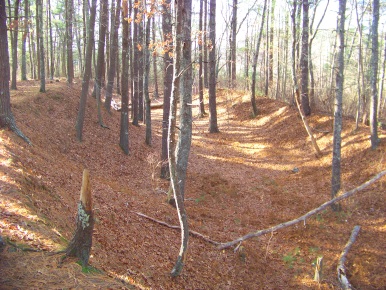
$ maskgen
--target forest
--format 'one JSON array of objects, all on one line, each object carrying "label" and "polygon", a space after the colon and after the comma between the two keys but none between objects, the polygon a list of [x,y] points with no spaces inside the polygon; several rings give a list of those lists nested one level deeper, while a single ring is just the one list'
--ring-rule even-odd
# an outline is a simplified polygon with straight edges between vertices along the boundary
[{"label": "forest", "polygon": [[0,0],[0,289],[96,289],[384,289],[386,282],[384,267],[386,228],[385,180],[386,170],[386,100],[383,94],[386,62],[385,5],[378,0],[304,0],[298,1],[262,0],[159,0],[89,0]]}]

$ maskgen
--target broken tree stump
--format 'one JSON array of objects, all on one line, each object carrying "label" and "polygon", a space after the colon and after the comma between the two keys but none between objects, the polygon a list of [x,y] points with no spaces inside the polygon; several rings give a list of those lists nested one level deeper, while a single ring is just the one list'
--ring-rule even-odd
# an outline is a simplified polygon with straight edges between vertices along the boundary
[{"label": "broken tree stump", "polygon": [[353,288],[348,279],[346,273],[346,269],[345,265],[346,257],[352,245],[355,241],[360,230],[360,226],[355,226],[347,243],[345,247],[340,256],[340,257],[337,269],[338,279],[340,281],[342,289],[353,289]]},{"label": "broken tree stump", "polygon": [[319,258],[318,256],[315,267],[314,281],[318,282],[319,284],[322,280],[323,264],[323,258],[321,255]]},{"label": "broken tree stump", "polygon": [[85,268],[88,264],[92,242],[92,238],[94,223],[92,208],[92,200],[91,187],[89,175],[89,171],[86,169],[84,169],[79,203],[78,202],[77,223],[76,230],[73,237],[66,250],[66,256],[76,257],[80,259],[80,261]]}]

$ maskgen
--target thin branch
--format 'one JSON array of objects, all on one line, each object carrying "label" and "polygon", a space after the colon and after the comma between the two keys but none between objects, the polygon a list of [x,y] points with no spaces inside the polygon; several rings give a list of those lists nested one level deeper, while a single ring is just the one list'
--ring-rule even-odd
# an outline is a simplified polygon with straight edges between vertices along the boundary
[{"label": "thin branch", "polygon": [[[180,226],[172,225],[169,224],[165,222],[148,216],[142,213],[138,212],[132,212],[142,217],[150,220],[157,223],[167,227],[170,228],[180,230]],[[200,238],[212,244],[216,245],[220,245],[221,243],[214,241],[210,239],[202,234],[199,233],[192,230],[189,230],[189,233],[193,236]]]},{"label": "thin branch", "polygon": [[346,244],[344,249],[341,254],[338,265],[337,269],[338,279],[340,282],[343,289],[354,289],[347,278],[345,265],[346,257],[351,247],[355,241],[358,234],[360,230],[360,226],[355,226],[347,243]]},{"label": "thin branch", "polygon": [[232,246],[240,242],[254,237],[258,237],[265,234],[290,226],[305,220],[309,217],[318,213],[322,211],[328,207],[333,204],[349,197],[362,190],[375,182],[386,174],[386,170],[380,172],[371,179],[359,186],[337,197],[326,202],[317,208],[312,210],[300,217],[274,226],[270,228],[265,229],[250,233],[244,236],[238,238],[232,241],[226,243],[222,243],[217,247],[220,249],[224,249]]}]

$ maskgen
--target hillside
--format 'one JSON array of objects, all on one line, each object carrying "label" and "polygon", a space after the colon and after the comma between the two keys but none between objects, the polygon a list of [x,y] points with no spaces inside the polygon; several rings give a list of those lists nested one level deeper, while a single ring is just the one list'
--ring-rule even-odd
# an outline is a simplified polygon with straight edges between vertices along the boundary
[{"label": "hillside", "polygon": [[[231,249],[221,251],[199,238],[191,236],[186,264],[181,276],[172,280],[169,275],[179,251],[179,232],[139,216],[139,212],[172,225],[178,225],[176,210],[164,201],[168,183],[158,178],[162,109],[153,109],[153,147],[145,146],[144,126],[130,126],[130,156],[124,156],[119,147],[119,112],[102,115],[109,130],[98,126],[95,101],[89,97],[84,128],[84,141],[80,143],[75,139],[75,123],[80,93],[80,84],[69,87],[63,82],[47,83],[47,94],[38,93],[38,83],[31,81],[18,84],[18,91],[12,91],[12,108],[19,126],[32,142],[31,147],[7,130],[1,130],[0,235],[12,241],[0,255],[0,289],[48,288],[107,289],[292,289],[338,289],[336,270],[338,258],[355,224],[363,227],[348,257],[347,265],[351,281],[357,289],[384,289],[386,282],[384,263],[386,256],[386,203],[385,178],[342,203],[343,211],[336,214],[329,209],[301,224],[267,235],[244,242],[236,253]],[[332,116],[315,113],[309,120],[324,156],[317,159],[296,110],[284,103],[260,97],[257,102],[261,115],[251,119],[248,96],[241,92],[218,90],[220,134],[208,134],[208,118],[194,118],[193,143],[188,171],[186,205],[191,229],[220,242],[230,241],[244,234],[295,218],[330,199]],[[355,133],[353,120],[344,119],[342,154],[342,192],[347,191],[359,185],[386,168],[386,139],[383,131],[381,146],[375,151],[370,150],[369,129],[363,126]],[[71,259],[59,263],[61,255],[50,253],[64,248],[75,227],[76,206],[84,167],[90,170],[96,220],[90,264],[103,272],[87,274]],[[324,258],[323,282],[319,285],[313,281],[313,263],[321,254]],[[41,252],[21,251],[22,246]]]}]

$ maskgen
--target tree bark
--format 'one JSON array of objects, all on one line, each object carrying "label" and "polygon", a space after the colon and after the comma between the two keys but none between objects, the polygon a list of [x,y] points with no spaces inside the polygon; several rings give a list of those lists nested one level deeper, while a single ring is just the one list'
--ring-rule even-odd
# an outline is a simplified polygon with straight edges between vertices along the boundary
[{"label": "tree bark", "polygon": [[378,134],[378,92],[377,88],[378,80],[377,82],[378,74],[378,52],[379,48],[378,41],[378,34],[379,12],[379,0],[373,0],[373,16],[371,30],[372,51],[371,54],[371,64],[370,79],[371,89],[370,112],[370,117],[371,147],[374,151],[376,149],[380,141]]},{"label": "tree bark", "polygon": [[[21,80],[25,81],[26,79],[27,81],[27,64],[26,49],[26,45],[27,37],[29,37],[29,1],[24,1],[24,15],[25,13],[24,19],[24,23],[23,28],[24,26],[24,31],[22,39],[22,50],[21,69]],[[30,56],[32,54],[31,50],[30,52]],[[31,62],[31,66],[33,65]]]},{"label": "tree bark", "polygon": [[236,62],[237,64],[236,55],[236,50],[237,24],[237,12],[238,0],[233,0],[232,12],[231,31],[231,41],[230,45],[231,49],[230,48],[231,68],[231,88],[235,88],[237,84],[236,81]]},{"label": "tree bark", "polygon": [[54,52],[53,39],[52,30],[51,11],[51,0],[48,0],[48,24],[49,34],[50,52],[50,80],[53,80],[54,76],[55,69],[54,60]]},{"label": "tree bark", "polygon": [[43,93],[45,93],[46,89],[45,88],[45,61],[44,59],[45,55],[44,50],[43,29],[43,7],[42,0],[37,0],[36,4],[37,6],[38,11],[37,20],[39,24],[37,32],[38,33],[39,47],[39,56],[40,72],[39,70],[40,78],[40,87],[39,91]]},{"label": "tree bark", "polygon": [[[153,96],[156,100],[159,96],[158,79],[157,58],[157,55],[154,53],[152,56],[153,69],[154,81],[154,91]],[[152,28],[153,26],[152,33],[152,40],[154,44],[156,41],[156,31],[155,26],[156,28],[155,21],[156,16],[153,16],[152,19]]]},{"label": "tree bark", "polygon": [[[91,186],[89,176],[89,172],[86,168],[83,172],[82,186],[80,194],[80,200],[78,204],[77,221],[77,225],[75,233],[66,250],[66,256],[76,257],[80,259],[83,267],[87,267],[89,260],[92,243],[92,237],[94,224],[94,220],[92,208],[92,199]],[[92,0],[94,5],[95,5],[96,0]]]},{"label": "tree bark", "polygon": [[203,54],[204,62],[203,72],[204,76],[204,86],[205,88],[209,88],[209,78],[208,59],[208,29],[207,25],[208,7],[208,0],[203,0],[204,2],[204,20],[203,26],[204,34],[203,38],[204,48]]},{"label": "tree bark", "polygon": [[13,115],[11,110],[10,97],[9,85],[10,77],[10,67],[9,60],[8,43],[7,28],[6,21],[7,17],[6,15],[5,0],[0,0],[0,128],[8,128],[24,140],[29,144],[31,144],[30,140],[19,130],[17,126]]},{"label": "tree bark", "polygon": [[17,60],[18,54],[17,55],[18,46],[18,42],[19,22],[19,8],[20,0],[16,0],[14,4],[15,5],[12,29],[11,29],[13,41],[12,42],[12,72],[11,83],[11,87],[12,91],[17,89],[17,81],[16,83],[17,75],[17,70],[18,64]]},{"label": "tree bark", "polygon": [[[188,245],[189,231],[187,219],[187,215],[184,204],[184,187],[186,175],[187,164],[187,160],[189,156],[192,130],[191,129],[191,90],[192,86],[191,51],[191,14],[192,0],[177,0],[176,15],[176,43],[174,55],[174,73],[173,86],[170,107],[170,113],[168,133],[168,147],[171,184],[173,191],[181,229],[181,242],[180,251],[174,267],[171,272],[171,276],[175,277],[180,274],[185,263]],[[180,132],[177,151],[176,149],[175,134],[177,113],[176,115],[177,98],[181,90],[180,101],[181,106],[180,111]]]},{"label": "tree bark", "polygon": [[134,91],[132,103],[132,111],[133,117],[132,124],[138,127],[139,123],[139,87],[138,66],[139,52],[137,44],[138,44],[138,24],[136,20],[138,15],[138,8],[135,4],[134,9],[134,15],[133,20],[134,18],[133,39],[133,54],[134,56],[132,65],[133,69],[133,77],[132,75],[133,81],[133,89]]},{"label": "tree bark", "polygon": [[302,29],[302,41],[300,62],[301,70],[301,105],[305,116],[309,116],[311,114],[311,110],[309,102],[308,84],[309,74],[309,33],[309,17],[308,13],[309,9],[309,5],[308,0],[303,0],[302,3],[303,14]]},{"label": "tree bark", "polygon": [[345,246],[345,247],[340,256],[340,257],[337,269],[338,280],[340,281],[341,285],[342,288],[346,290],[350,289],[354,289],[347,278],[345,265],[344,265],[346,261],[346,257],[356,239],[358,234],[360,230],[360,226],[355,226],[348,241]]},{"label": "tree bark", "polygon": [[149,84],[150,62],[150,53],[149,49],[150,41],[150,33],[151,17],[147,16],[148,17],[145,28],[145,32],[144,53],[144,68],[143,73],[144,71],[143,82],[144,93],[145,107],[145,120],[146,128],[145,139],[145,143],[150,146],[152,145],[152,137],[151,114],[151,102],[149,94],[149,88],[148,90]]},{"label": "tree bark", "polygon": [[256,91],[256,80],[257,64],[258,58],[261,39],[264,25],[266,11],[267,5],[267,0],[265,0],[262,15],[261,23],[258,37],[256,45],[256,49],[254,55],[252,65],[252,72],[251,93],[251,101],[253,117],[258,115],[258,109],[256,103],[256,96],[255,98]]},{"label": "tree bark", "polygon": [[203,41],[203,36],[205,32],[203,30],[203,0],[200,0],[199,24],[199,39],[198,43],[199,51],[199,71],[198,75],[199,85],[199,115],[202,119],[206,113],[205,114],[204,97],[204,85],[203,68],[204,64],[203,63],[203,48],[205,45]]},{"label": "tree bark", "polygon": [[106,127],[103,122],[102,117],[100,105],[101,105],[102,78],[104,78],[105,66],[105,53],[106,33],[108,18],[108,0],[101,0],[100,15],[99,34],[98,49],[96,69],[94,87],[94,91],[97,104],[97,111],[99,126]]},{"label": "tree bark", "polygon": [[89,81],[91,77],[92,52],[94,45],[94,28],[95,24],[96,4],[96,0],[92,0],[92,5],[91,9],[90,16],[88,31],[89,31],[88,36],[86,52],[85,63],[85,67],[84,74],[82,82],[82,88],[79,108],[76,125],[76,135],[78,140],[82,142],[83,128],[84,120],[88,93],[89,85]]},{"label": "tree bark", "polygon": [[73,56],[73,52],[72,48],[73,44],[73,25],[74,5],[73,0],[66,0],[67,4],[66,9],[66,36],[67,58],[67,82],[70,84],[74,83],[73,82],[74,75]]},{"label": "tree bark", "polygon": [[117,58],[116,56],[118,52],[118,31],[120,23],[121,4],[121,0],[117,0],[114,21],[114,25],[110,37],[110,62],[108,74],[108,78],[106,90],[106,95],[104,105],[105,108],[109,113],[111,109],[112,94],[115,76],[116,74],[116,62]]},{"label": "tree bark", "polygon": [[162,128],[161,163],[161,168],[160,177],[165,179],[169,177],[168,149],[168,125],[170,110],[170,101],[172,89],[173,79],[173,68],[172,49],[173,45],[172,30],[171,4],[171,0],[166,0],[162,6],[163,7],[162,20],[162,26],[163,42],[166,43],[164,51],[165,51],[163,59],[164,72],[163,91],[163,115]]},{"label": "tree bark", "polygon": [[121,86],[122,90],[121,95],[121,106],[120,137],[120,141],[119,143],[121,148],[126,155],[130,154],[129,153],[129,137],[128,114],[129,80],[129,65],[128,60],[129,50],[129,33],[128,12],[128,0],[123,0],[122,3],[122,73]]},{"label": "tree bark", "polygon": [[[338,26],[337,28],[339,45],[339,49],[337,59],[338,69],[336,75],[336,90],[334,112],[334,126],[333,143],[332,166],[331,195],[332,198],[335,198],[339,191],[341,186],[341,143],[342,121],[342,98],[343,94],[344,74],[344,40],[345,22],[346,0],[340,0],[339,3]],[[333,210],[340,210],[340,205],[333,204],[332,207]]]},{"label": "tree bark", "polygon": [[209,28],[209,38],[211,42],[211,49],[209,52],[209,68],[210,72],[209,77],[209,110],[210,114],[209,127],[209,133],[218,133],[219,131],[217,123],[216,93],[216,60],[216,0],[210,0],[210,5]]}]

